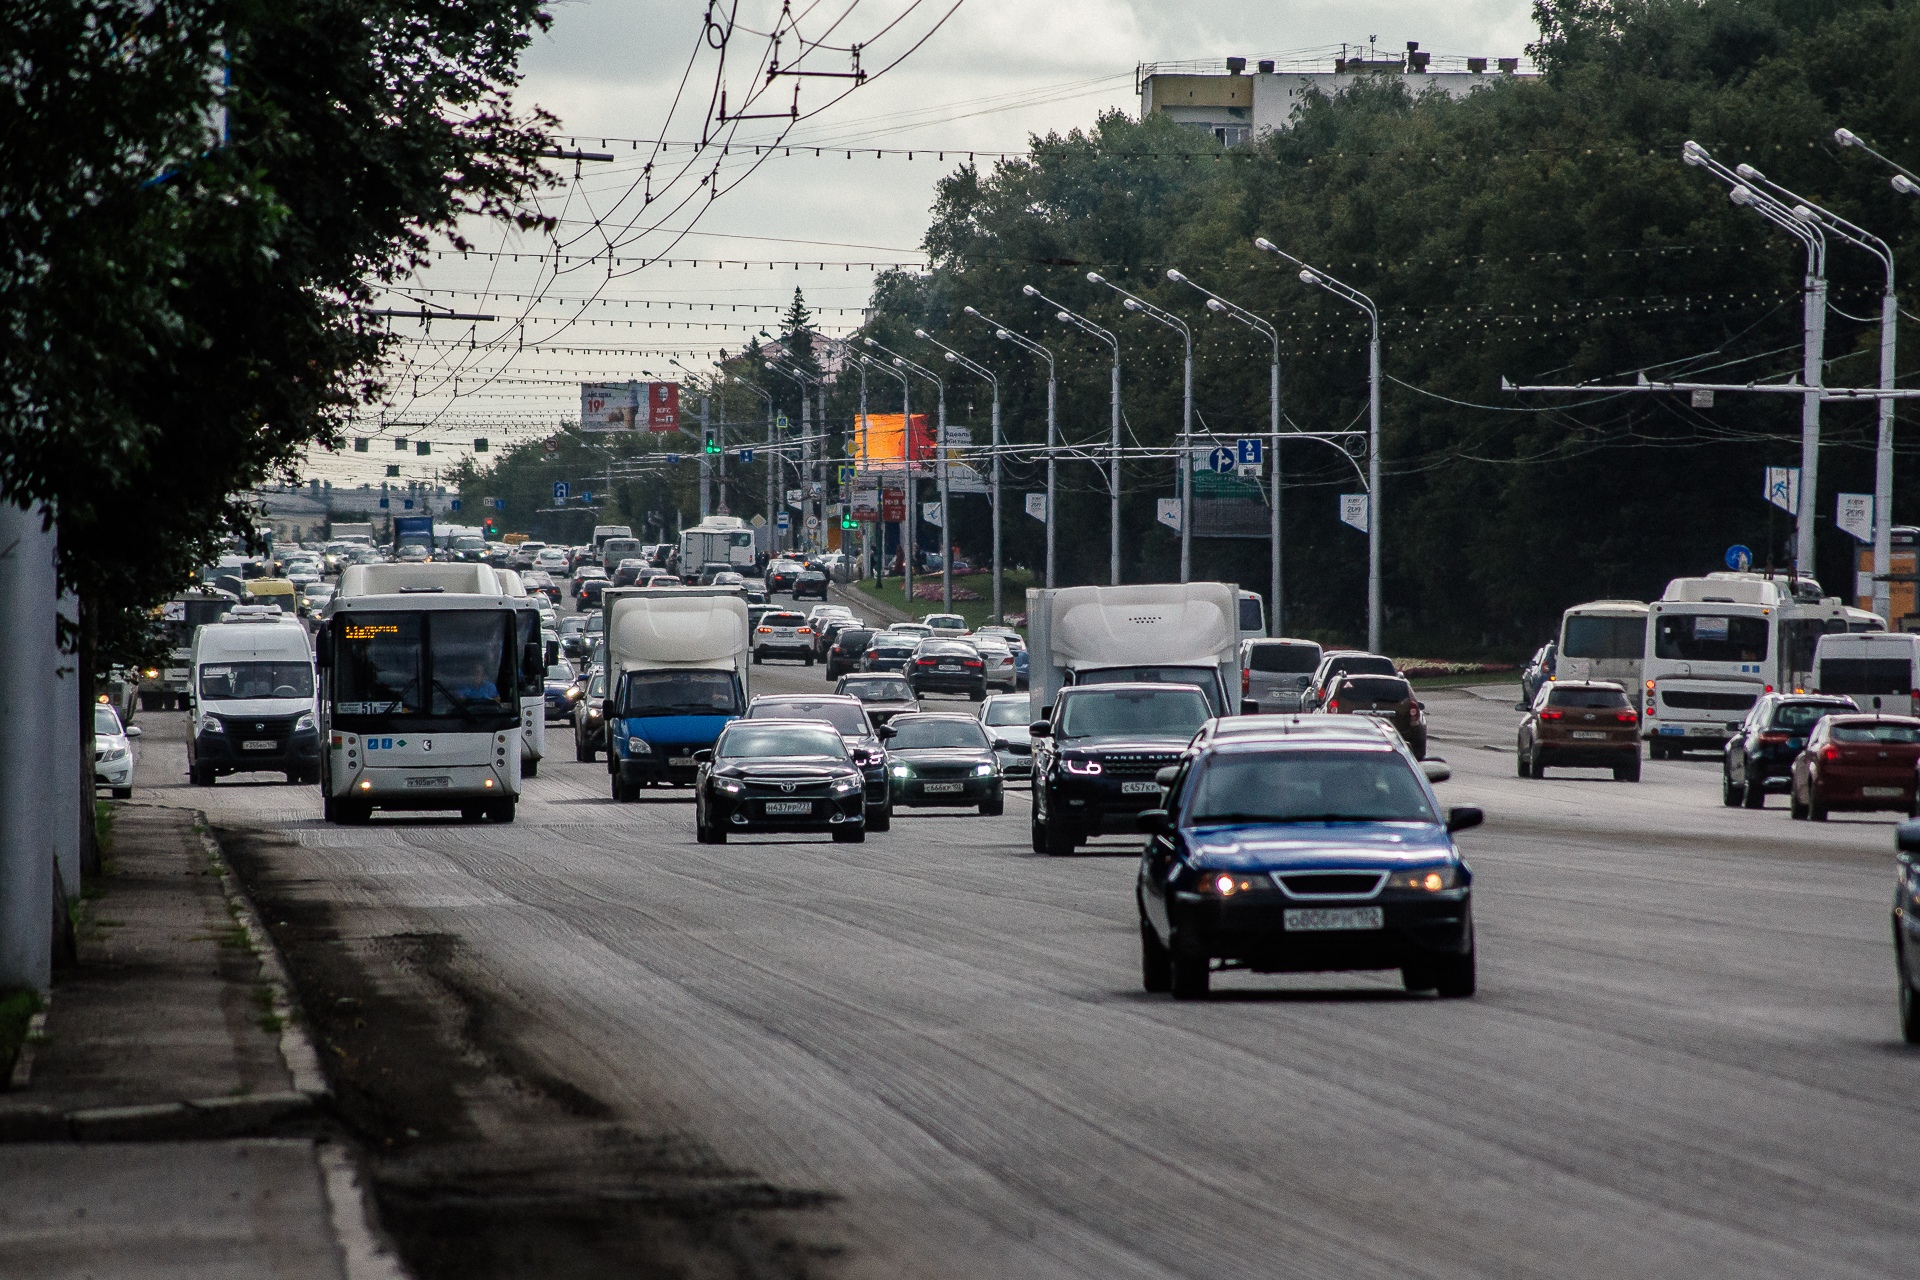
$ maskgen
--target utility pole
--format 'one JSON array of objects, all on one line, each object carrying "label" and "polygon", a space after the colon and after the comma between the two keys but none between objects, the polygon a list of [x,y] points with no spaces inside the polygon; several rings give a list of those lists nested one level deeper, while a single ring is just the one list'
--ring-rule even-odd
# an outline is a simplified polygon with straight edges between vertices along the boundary
[{"label": "utility pole", "polygon": [[700,400],[698,419],[701,425],[700,446],[700,477],[699,514],[702,524],[709,517],[711,504],[711,457],[707,449],[710,428],[709,400],[703,396]]},{"label": "utility pole", "polygon": [[56,658],[56,583],[53,535],[42,527],[42,511],[0,501],[0,987],[25,987],[44,992],[50,988],[55,913],[66,911],[55,890],[56,822],[57,770],[69,768],[73,762],[55,760],[47,747],[55,738],[56,698],[52,696]]}]

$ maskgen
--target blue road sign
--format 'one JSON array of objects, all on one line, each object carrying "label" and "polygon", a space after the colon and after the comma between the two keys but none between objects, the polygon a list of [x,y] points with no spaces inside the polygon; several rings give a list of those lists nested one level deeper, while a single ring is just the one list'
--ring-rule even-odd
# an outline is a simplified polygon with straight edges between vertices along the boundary
[{"label": "blue road sign", "polygon": [[1220,446],[1213,449],[1208,456],[1208,468],[1216,473],[1229,474],[1235,471],[1237,464],[1237,456],[1235,450],[1225,446]]},{"label": "blue road sign", "polygon": [[590,492],[583,492],[580,496],[580,500],[584,503],[591,503],[593,500],[593,494]]},{"label": "blue road sign", "polygon": [[1725,554],[1725,564],[1728,569],[1738,572],[1743,572],[1751,568],[1754,559],[1752,551],[1744,545],[1736,544],[1728,548]]},{"label": "blue road sign", "polygon": [[507,504],[506,499],[502,498],[493,498],[492,503],[495,509],[502,511],[506,510]]},{"label": "blue road sign", "polygon": [[462,499],[455,498],[450,501],[450,509],[455,512],[461,511],[462,507]]},{"label": "blue road sign", "polygon": [[780,413],[777,417],[776,422],[777,429],[781,431],[789,430],[792,424],[788,416],[784,413]]},{"label": "blue road sign", "polygon": [[752,462],[754,457],[754,450],[749,448],[738,450],[738,461],[743,464],[747,464]]},{"label": "blue road sign", "polygon": [[556,504],[565,502],[569,495],[569,486],[567,482],[561,481],[555,481],[552,487],[553,499]]},{"label": "blue road sign", "polygon": [[677,453],[670,453],[666,455],[666,460],[669,465],[677,465],[681,456]]},{"label": "blue road sign", "polygon": [[790,528],[790,517],[787,511],[781,510],[777,516],[777,528],[784,530]]},{"label": "blue road sign", "polygon": [[1237,461],[1240,465],[1257,466],[1263,462],[1263,441],[1258,438],[1241,438],[1236,441]]},{"label": "blue road sign", "polygon": [[838,464],[838,483],[843,486],[853,484],[856,469],[854,464]]}]

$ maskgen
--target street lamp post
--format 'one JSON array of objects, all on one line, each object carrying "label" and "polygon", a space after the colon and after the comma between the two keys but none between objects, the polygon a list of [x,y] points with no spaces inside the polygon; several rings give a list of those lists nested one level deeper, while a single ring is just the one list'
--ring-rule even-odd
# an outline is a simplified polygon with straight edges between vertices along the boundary
[{"label": "street lamp post", "polygon": [[990,383],[992,390],[991,422],[992,464],[991,506],[992,528],[992,596],[993,616],[996,624],[1003,624],[1003,578],[1001,512],[1000,408],[1000,390],[998,378],[984,367],[934,339],[923,329],[917,329],[914,335],[942,350],[946,360],[980,376]]},{"label": "street lamp post", "polygon": [[[1054,356],[1049,349],[1027,337],[1000,325],[970,305],[964,308],[965,314],[983,321],[994,328],[996,339],[1010,342],[1045,359],[1048,366],[1047,395],[1047,516],[1045,524],[1045,584],[1048,589],[1055,587],[1055,546],[1057,479],[1057,442],[1056,393],[1057,385]],[[998,457],[996,453],[996,486],[998,482]]]},{"label": "street lamp post", "polygon": [[1088,319],[1060,305],[1030,285],[1022,285],[1022,293],[1055,307],[1057,320],[1071,325],[1109,345],[1113,353],[1110,390],[1109,490],[1110,504],[1110,585],[1119,585],[1121,576],[1120,559],[1120,458],[1121,450],[1120,349],[1116,335]]},{"label": "street lamp post", "polygon": [[[865,341],[867,345],[888,355],[896,367],[923,377],[935,385],[937,394],[936,459],[941,511],[941,537],[942,589],[943,611],[952,612],[951,537],[951,522],[947,470],[945,458],[946,416],[943,379],[929,369],[880,344],[869,336]],[[908,513],[910,527],[917,523],[918,512],[910,509]],[[910,417],[904,426],[910,438],[911,424]],[[911,594],[907,600],[911,608]]]},{"label": "street lamp post", "polygon": [[772,395],[764,389],[727,371],[721,362],[716,361],[712,363],[724,379],[750,390],[765,402],[767,414],[767,471],[768,477],[765,518],[768,523],[767,531],[769,552],[771,552],[776,531],[776,509],[774,505],[774,479],[776,470],[773,458],[774,416],[774,401]]},{"label": "street lamp post", "polygon": [[1741,175],[1714,160],[1704,147],[1689,139],[1682,147],[1683,162],[1702,168],[1729,185],[1729,200],[1749,209],[1801,241],[1807,252],[1803,305],[1803,405],[1800,492],[1797,506],[1796,573],[1816,574],[1815,537],[1821,392],[1824,360],[1824,335],[1827,294],[1825,267],[1826,241],[1822,225],[1803,220],[1776,198],[1749,185]]},{"label": "street lamp post", "polygon": [[1270,373],[1270,425],[1268,449],[1271,454],[1270,551],[1269,609],[1272,635],[1284,635],[1281,523],[1281,463],[1279,443],[1280,395],[1280,365],[1277,329],[1269,322],[1210,291],[1176,269],[1169,268],[1166,273],[1168,279],[1191,286],[1206,296],[1208,311],[1228,316],[1268,338],[1272,346]]},{"label": "street lamp post", "polygon": [[1368,557],[1368,650],[1378,653],[1381,645],[1382,611],[1381,553],[1382,495],[1380,427],[1381,389],[1381,343],[1378,310],[1370,297],[1285,252],[1265,238],[1255,238],[1255,246],[1298,265],[1301,282],[1320,287],[1367,312],[1370,324],[1369,362]]},{"label": "street lamp post", "polygon": [[[765,361],[766,368],[787,377],[797,383],[800,389],[802,446],[802,462],[796,465],[796,472],[802,486],[802,505],[800,509],[803,516],[809,512],[809,500],[806,488],[810,483],[807,464],[810,460],[811,432],[811,404],[807,391],[817,382],[824,390],[824,380],[811,379],[803,372],[785,367],[773,361]],[[792,549],[797,548],[799,543],[799,530],[790,530]]]},{"label": "street lamp post", "polygon": [[1190,444],[1193,409],[1193,376],[1194,368],[1192,334],[1188,324],[1163,309],[1121,288],[1097,273],[1088,272],[1089,283],[1102,284],[1122,295],[1124,309],[1145,316],[1179,332],[1184,343],[1183,386],[1183,414],[1176,478],[1181,499],[1180,562],[1180,582],[1187,583],[1191,576],[1192,474]]},{"label": "street lamp post", "polygon": [[[859,358],[863,368],[869,368],[896,378],[901,382],[903,394],[902,488],[905,501],[900,542],[902,548],[904,597],[910,609],[912,598],[912,521],[904,517],[910,513],[914,497],[911,478],[910,422],[910,380],[904,372],[862,354]],[[884,585],[885,544],[883,534],[879,546],[881,566],[876,572],[877,584]],[[884,516],[884,480],[882,480],[881,515]],[[878,528],[884,529],[884,519],[876,522]]]}]

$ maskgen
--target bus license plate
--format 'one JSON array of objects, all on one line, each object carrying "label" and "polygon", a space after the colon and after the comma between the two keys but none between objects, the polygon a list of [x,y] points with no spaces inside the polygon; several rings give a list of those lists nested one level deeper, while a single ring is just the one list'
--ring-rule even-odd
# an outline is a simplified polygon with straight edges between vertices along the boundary
[{"label": "bus license plate", "polygon": [[1284,929],[1295,932],[1318,931],[1376,930],[1384,928],[1383,909],[1379,907],[1352,908],[1287,909],[1284,913]]},{"label": "bus license plate", "polygon": [[409,788],[431,789],[436,788],[448,788],[451,784],[451,777],[441,776],[431,777],[410,777],[405,780],[405,785]]},{"label": "bus license plate", "polygon": [[267,751],[276,749],[279,744],[273,740],[247,740],[242,743],[243,750],[252,751]]},{"label": "bus license plate", "polygon": [[808,801],[770,801],[765,803],[765,811],[768,816],[788,816],[809,815],[812,810],[812,803]]},{"label": "bus license plate", "polygon": [[1685,730],[1684,726],[1676,725],[1663,724],[1658,727],[1658,733],[1663,736],[1684,736]]}]

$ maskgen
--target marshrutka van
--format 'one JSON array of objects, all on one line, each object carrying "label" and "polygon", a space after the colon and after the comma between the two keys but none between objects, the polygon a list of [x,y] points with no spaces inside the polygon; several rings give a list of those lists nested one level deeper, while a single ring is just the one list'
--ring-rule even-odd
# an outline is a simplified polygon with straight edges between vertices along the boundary
[{"label": "marshrutka van", "polygon": [[188,744],[189,779],[194,786],[211,786],[219,776],[249,772],[280,772],[292,783],[310,783],[318,779],[321,740],[316,715],[313,653],[304,624],[272,605],[237,605],[217,621],[201,625],[194,633],[191,656],[189,704],[192,730]]},{"label": "marshrutka van", "polygon": [[1237,588],[1230,583],[1193,583],[1029,589],[1027,614],[1032,720],[1047,718],[1060,689],[1073,685],[1138,681],[1194,684],[1202,690],[1216,716],[1238,712],[1238,646],[1240,634]]},{"label": "marshrutka van", "polygon": [[693,527],[683,530],[680,541],[680,572],[690,578],[707,564],[726,564],[741,569],[755,564],[755,539],[753,529],[741,518],[726,516],[709,516]]},{"label": "marshrutka van", "polygon": [[1574,606],[1564,612],[1557,645],[1556,677],[1574,681],[1613,681],[1621,684],[1638,705],[1648,633],[1647,622],[1649,607],[1644,602],[1624,600],[1602,600]]},{"label": "marshrutka van", "polygon": [[698,769],[693,753],[711,748],[725,725],[744,711],[749,693],[749,616],[745,601],[730,588],[610,588],[603,602],[608,678],[604,707],[612,797],[623,802],[635,799],[640,788],[657,783],[691,784]]},{"label": "marshrutka van", "polygon": [[520,647],[527,663],[520,676],[521,726],[521,765],[524,776],[535,776],[544,753],[546,730],[544,691],[545,654],[540,651],[539,601],[530,598],[517,573],[468,562],[354,564],[343,570],[336,599],[371,594],[410,593],[443,593],[497,595],[511,599],[520,613],[516,620]]},{"label": "marshrutka van", "polygon": [[1920,707],[1920,635],[1909,633],[1824,634],[1818,642],[1814,658],[1813,689],[1819,693],[1846,695],[1864,711],[1913,716]]},{"label": "marshrutka van", "polygon": [[319,639],[321,729],[325,738],[320,777],[325,818],[336,823],[364,823],[375,810],[457,810],[464,820],[512,822],[520,789],[521,649],[516,602],[506,595],[427,590],[388,594],[362,594],[333,600]]},{"label": "marshrutka van", "polygon": [[1642,732],[1653,758],[1668,758],[1687,750],[1720,749],[1762,694],[1813,688],[1815,649],[1822,635],[1847,632],[1860,623],[1856,611],[1835,598],[1820,596],[1817,582],[1747,572],[1715,572],[1704,577],[1675,579],[1649,608],[1642,680]]}]

